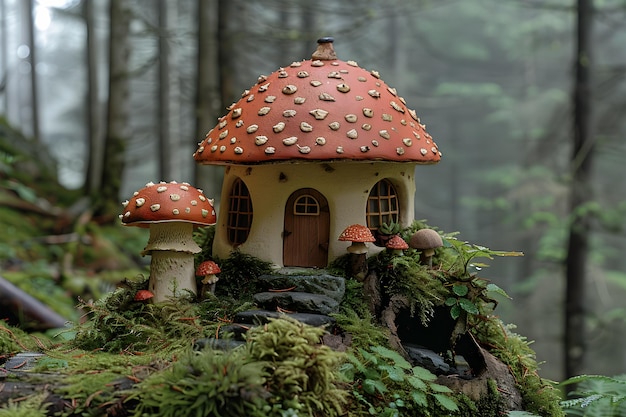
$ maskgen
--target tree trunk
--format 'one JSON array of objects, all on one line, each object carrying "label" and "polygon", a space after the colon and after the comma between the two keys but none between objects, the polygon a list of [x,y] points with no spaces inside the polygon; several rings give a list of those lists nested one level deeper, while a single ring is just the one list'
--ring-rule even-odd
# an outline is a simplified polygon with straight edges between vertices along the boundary
[{"label": "tree trunk", "polygon": [[88,84],[86,106],[87,106],[87,127],[88,135],[86,160],[89,162],[86,168],[84,188],[86,195],[93,196],[101,186],[103,162],[103,143],[101,133],[101,129],[102,125],[100,117],[100,108],[98,98],[98,81],[97,42],[94,27],[94,0],[86,0],[83,5],[83,12],[86,30],[86,50],[87,82]]},{"label": "tree trunk", "polygon": [[31,116],[30,125],[33,138],[38,142],[40,141],[38,100],[38,86],[36,70],[36,54],[35,35],[33,18],[34,5],[32,0],[28,0],[22,4],[24,4],[24,17],[26,41],[29,51],[26,61],[30,64],[30,100]]},{"label": "tree trunk", "polygon": [[[218,9],[226,7],[225,3],[221,5],[219,0],[198,0],[198,41],[196,115],[196,122],[194,143],[199,142],[215,125],[218,118],[226,106],[221,96],[218,54],[218,50],[221,46],[218,42],[218,21],[225,12],[218,13]],[[213,198],[219,197],[223,175],[223,168],[218,166],[203,166],[195,165],[194,182],[196,186],[204,190],[205,194]]]},{"label": "tree trunk", "polygon": [[8,35],[7,26],[7,5],[5,4],[5,0],[0,0],[0,62],[2,62],[2,66],[0,68],[0,94],[3,98],[2,114],[6,116],[8,115],[8,111],[9,105],[7,83],[8,85],[8,43],[7,39]]},{"label": "tree trunk", "polygon": [[569,241],[566,262],[566,276],[564,366],[565,378],[582,374],[586,350],[585,307],[585,283],[588,255],[591,216],[583,210],[584,206],[592,200],[590,179],[592,172],[592,162],[594,147],[591,125],[592,115],[591,82],[591,44],[593,0],[578,0],[577,17],[577,42],[575,60],[575,81],[573,97],[573,124],[574,132],[571,165],[572,183],[571,188]]},{"label": "tree trunk", "polygon": [[119,195],[125,164],[125,152],[127,143],[130,138],[129,127],[129,60],[130,46],[129,42],[131,13],[130,5],[127,0],[110,0],[110,7],[109,86],[109,95],[107,117],[107,130],[104,148],[104,157],[99,201],[98,214],[105,215],[117,213],[119,204]]},{"label": "tree trunk", "polygon": [[159,113],[159,173],[160,179],[165,181],[180,180],[181,171],[177,156],[179,147],[178,142],[180,131],[179,88],[176,60],[176,50],[170,47],[170,34],[173,30],[177,16],[177,3],[166,0],[159,0],[159,10]]}]

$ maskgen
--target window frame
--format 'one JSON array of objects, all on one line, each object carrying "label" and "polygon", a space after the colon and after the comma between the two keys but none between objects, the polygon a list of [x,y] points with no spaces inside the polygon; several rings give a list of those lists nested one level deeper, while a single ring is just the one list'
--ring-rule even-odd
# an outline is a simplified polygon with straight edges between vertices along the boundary
[{"label": "window frame", "polygon": [[244,181],[240,178],[236,178],[231,185],[228,202],[228,212],[226,229],[226,233],[229,243],[233,245],[239,245],[243,243],[248,239],[253,219],[253,205],[249,190]]}]

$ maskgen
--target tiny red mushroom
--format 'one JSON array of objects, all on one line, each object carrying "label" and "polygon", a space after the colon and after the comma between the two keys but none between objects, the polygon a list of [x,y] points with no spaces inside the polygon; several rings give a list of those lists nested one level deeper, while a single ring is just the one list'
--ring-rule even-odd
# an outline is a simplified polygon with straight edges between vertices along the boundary
[{"label": "tiny red mushroom", "polygon": [[204,196],[203,192],[187,183],[172,182],[151,183],[135,193],[131,199],[123,202],[124,212],[120,217],[124,225],[150,228],[150,237],[147,245],[141,255],[151,254],[150,276],[148,289],[154,294],[154,302],[161,302],[172,296],[179,296],[187,292],[196,294],[196,286],[194,274],[194,254],[199,253],[201,249],[192,238],[194,225],[215,225],[216,218],[213,201]]},{"label": "tiny red mushroom", "polygon": [[432,229],[425,228],[417,231],[411,237],[409,244],[410,247],[416,249],[421,250],[420,260],[429,266],[432,266],[432,257],[434,254],[436,248],[443,246],[443,241],[439,233]]},{"label": "tiny red mushroom", "polygon": [[353,243],[347,248],[348,253],[359,254],[367,253],[367,249],[366,242],[375,242],[375,238],[368,227],[358,224],[354,224],[347,227],[340,235],[338,239],[340,241],[349,241]]},{"label": "tiny red mushroom", "polygon": [[404,250],[409,248],[409,245],[400,236],[396,234],[387,241],[386,248],[394,255],[402,255]]},{"label": "tiny red mushroom", "polygon": [[[204,286],[208,286],[209,293],[214,293],[215,285],[219,279],[216,274],[222,271],[214,261],[208,260],[199,264],[195,272],[196,276],[203,277],[201,281],[204,290]],[[203,290],[201,290],[201,295],[204,295]]]},{"label": "tiny red mushroom", "polygon": [[143,302],[145,302],[150,299],[154,297],[154,295],[151,291],[143,289],[137,291],[134,297],[134,301]]},{"label": "tiny red mushroom", "polygon": [[368,271],[366,258],[367,250],[366,242],[373,242],[376,240],[368,227],[358,224],[354,224],[347,227],[340,235],[338,239],[340,241],[348,241],[352,242],[350,246],[348,246],[347,250],[350,254],[350,271],[349,269],[348,274],[360,280],[365,279]]}]

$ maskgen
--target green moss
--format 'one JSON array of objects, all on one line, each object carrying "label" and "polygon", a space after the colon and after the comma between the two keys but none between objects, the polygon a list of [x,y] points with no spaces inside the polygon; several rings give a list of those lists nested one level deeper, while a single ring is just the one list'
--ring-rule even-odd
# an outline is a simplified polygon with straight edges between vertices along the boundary
[{"label": "green moss", "polygon": [[0,404],[0,417],[46,417],[48,414],[45,406],[42,402],[46,394],[41,392],[40,394],[36,394],[17,400],[10,400],[5,404]]},{"label": "green moss", "polygon": [[2,323],[0,321],[0,363],[2,359],[22,351],[37,350],[37,340],[22,330]]},{"label": "green moss", "polygon": [[285,319],[279,319],[250,331],[246,345],[227,352],[216,351],[208,348],[199,352],[188,351],[176,362],[163,372],[156,373],[141,383],[139,392],[129,397],[137,403],[133,416],[158,415],[162,417],[213,416],[237,417],[244,416],[260,417],[307,416],[342,416],[346,393],[338,386],[339,376],[337,368],[342,356],[319,343],[323,330]]},{"label": "green moss", "polygon": [[511,331],[513,325],[505,326],[497,317],[491,316],[473,325],[472,332],[478,341],[491,347],[489,351],[508,366],[514,377],[522,395],[523,405],[524,410],[546,417],[555,417],[564,416],[564,412],[560,407],[560,394],[553,384],[539,376],[535,353],[525,338]]},{"label": "green moss", "polygon": [[80,307],[86,311],[90,321],[75,326],[76,336],[71,343],[76,347],[87,350],[97,349],[109,352],[139,352],[172,351],[192,344],[194,340],[208,336],[205,327],[201,325],[198,313],[198,304],[181,298],[158,304],[150,304],[134,301],[134,293],[144,285],[144,281],[126,281],[126,285],[98,301],[91,303],[84,303]]},{"label": "green moss", "polygon": [[233,251],[227,259],[215,259],[215,262],[220,266],[221,270],[218,276],[220,280],[217,284],[215,292],[217,296],[224,296],[245,301],[250,301],[253,294],[260,290],[256,280],[260,275],[269,274],[272,272],[271,264],[249,255],[237,251]]}]

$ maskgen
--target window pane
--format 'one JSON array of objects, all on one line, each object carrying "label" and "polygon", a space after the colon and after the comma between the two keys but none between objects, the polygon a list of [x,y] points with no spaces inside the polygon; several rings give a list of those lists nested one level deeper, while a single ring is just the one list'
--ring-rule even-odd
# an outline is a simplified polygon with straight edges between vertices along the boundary
[{"label": "window pane", "polygon": [[237,244],[245,242],[249,234],[253,216],[252,207],[252,203],[250,199],[248,189],[241,179],[237,179],[233,185],[230,197],[229,206],[227,230],[227,235],[231,244]]}]

